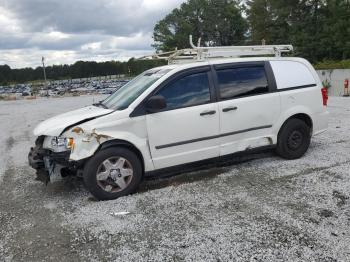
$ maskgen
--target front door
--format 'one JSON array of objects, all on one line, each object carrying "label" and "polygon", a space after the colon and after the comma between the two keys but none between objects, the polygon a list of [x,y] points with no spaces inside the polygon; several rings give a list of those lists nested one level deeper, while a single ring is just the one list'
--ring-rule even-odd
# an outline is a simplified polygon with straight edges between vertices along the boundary
[{"label": "front door", "polygon": [[150,149],[155,167],[157,169],[173,166],[215,157],[219,157],[219,115],[217,103],[212,98],[212,86],[210,82],[209,67],[204,70],[205,71],[185,74],[175,78],[152,95],[159,95],[164,97],[167,104],[166,109],[156,113],[147,114],[146,118]]}]

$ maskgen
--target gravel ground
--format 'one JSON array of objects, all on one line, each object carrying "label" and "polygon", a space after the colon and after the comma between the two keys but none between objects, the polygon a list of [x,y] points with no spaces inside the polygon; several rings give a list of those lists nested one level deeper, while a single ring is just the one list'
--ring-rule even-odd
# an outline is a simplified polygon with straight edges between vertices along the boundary
[{"label": "gravel ground", "polygon": [[93,97],[80,97],[0,102],[0,261],[208,261],[350,261],[350,198],[350,98],[330,98],[329,109],[331,113],[330,126],[327,132],[313,138],[310,149],[304,157],[298,160],[286,161],[269,152],[234,159],[229,163],[213,165],[202,170],[173,177],[145,181],[137,194],[106,202],[96,202],[83,187],[81,181],[69,179],[55,182],[46,186],[35,180],[35,171],[28,166],[27,153],[34,140],[32,129],[41,121],[53,115],[92,103]]}]

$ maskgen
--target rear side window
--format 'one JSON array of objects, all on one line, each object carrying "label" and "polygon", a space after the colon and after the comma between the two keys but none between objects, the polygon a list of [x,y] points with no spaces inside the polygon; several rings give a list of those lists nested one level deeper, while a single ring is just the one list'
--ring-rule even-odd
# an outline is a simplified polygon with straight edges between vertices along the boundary
[{"label": "rear side window", "polygon": [[229,99],[246,96],[261,94],[268,92],[268,86],[264,66],[255,66],[253,67],[247,67],[233,68],[217,70],[217,74],[220,93],[220,99]]},{"label": "rear side window", "polygon": [[277,89],[293,88],[311,85],[315,85],[316,81],[308,67],[303,64],[303,63],[295,61],[270,61],[271,66],[273,70],[275,76],[277,87]]},{"label": "rear side window", "polygon": [[165,98],[167,105],[167,110],[175,109],[204,104],[210,102],[210,98],[209,81],[207,73],[203,72],[189,75],[177,80],[166,86],[161,89],[156,95],[161,95]]}]

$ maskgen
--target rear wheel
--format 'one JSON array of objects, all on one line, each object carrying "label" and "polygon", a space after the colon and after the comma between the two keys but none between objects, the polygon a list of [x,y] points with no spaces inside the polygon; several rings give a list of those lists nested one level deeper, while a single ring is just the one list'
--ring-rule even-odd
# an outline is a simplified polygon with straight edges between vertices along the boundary
[{"label": "rear wheel", "polygon": [[110,200],[133,193],[137,188],[142,178],[142,165],[137,155],[128,149],[124,148],[108,148],[98,152],[86,163],[84,170],[84,181],[87,188],[92,194],[95,197],[100,200]]},{"label": "rear wheel", "polygon": [[279,133],[278,138],[277,146],[276,150],[277,154],[286,159],[295,159],[299,158],[304,155],[310,145],[311,137],[310,127],[303,121],[299,119],[290,119],[283,125]]}]

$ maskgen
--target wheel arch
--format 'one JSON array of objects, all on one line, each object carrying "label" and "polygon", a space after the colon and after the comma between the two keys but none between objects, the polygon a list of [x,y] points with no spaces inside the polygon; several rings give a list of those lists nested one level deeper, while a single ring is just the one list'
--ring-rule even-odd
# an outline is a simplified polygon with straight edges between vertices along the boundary
[{"label": "wheel arch", "polygon": [[289,120],[294,119],[298,119],[303,121],[307,124],[310,129],[310,133],[312,136],[313,130],[313,121],[310,115],[306,113],[295,113],[287,118],[283,123],[279,129],[277,138],[278,138],[282,129]]},{"label": "wheel arch", "polygon": [[109,140],[103,143],[97,148],[96,152],[100,151],[101,150],[113,147],[123,147],[128,149],[135,153],[140,160],[141,162],[143,174],[145,171],[145,161],[143,156],[140,150],[133,144],[125,140],[115,139],[111,140]]}]

